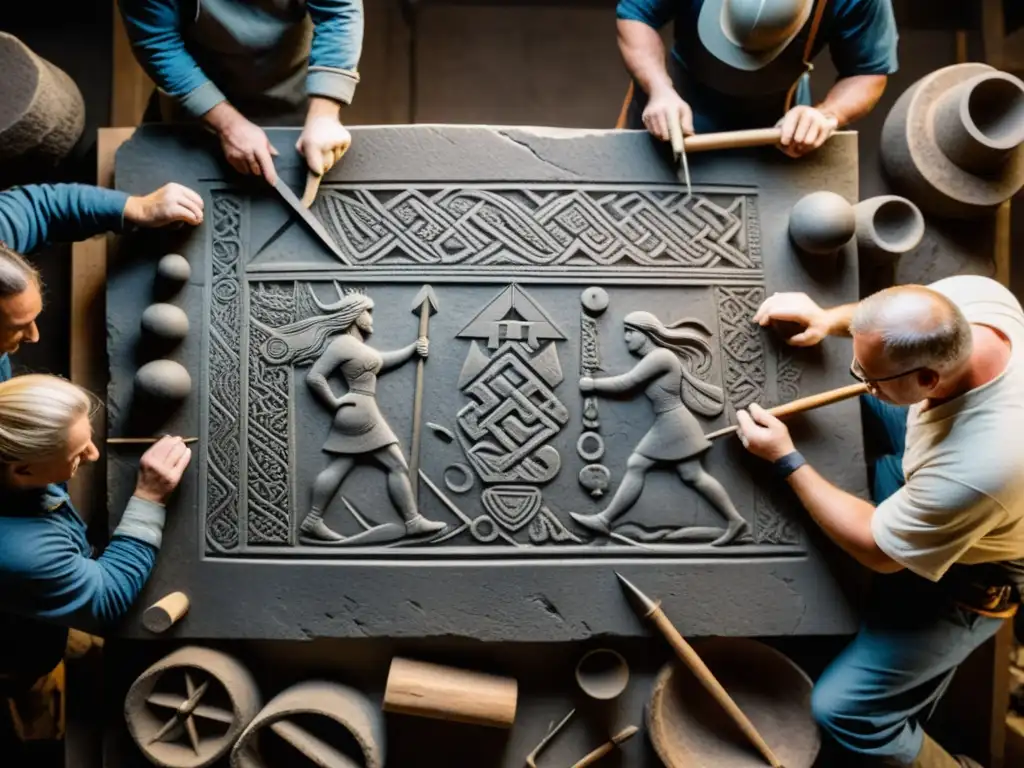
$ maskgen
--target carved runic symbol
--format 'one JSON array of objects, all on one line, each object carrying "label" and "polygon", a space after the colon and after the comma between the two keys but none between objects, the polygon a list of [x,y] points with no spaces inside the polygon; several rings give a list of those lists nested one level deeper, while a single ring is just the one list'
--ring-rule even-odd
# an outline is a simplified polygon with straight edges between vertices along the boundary
[{"label": "carved runic symbol", "polygon": [[185,735],[192,750],[196,756],[202,755],[200,734],[196,724],[197,718],[223,724],[231,724],[234,720],[234,714],[230,711],[200,703],[209,688],[209,680],[203,681],[199,686],[195,685],[191,671],[185,670],[184,675],[186,694],[152,692],[146,700],[148,705],[170,711],[170,717],[150,740],[150,744],[166,741],[170,742],[180,739]]},{"label": "carved runic symbol", "polygon": [[553,391],[564,380],[555,343],[566,338],[535,300],[516,285],[510,285],[483,309],[457,336],[473,340],[460,376],[459,387],[471,400],[457,415],[459,441],[472,466],[484,482],[503,484],[483,490],[482,504],[489,514],[477,518],[515,533],[531,523],[543,506],[539,485],[555,478],[561,466],[561,456],[548,442],[569,422],[568,410]]}]

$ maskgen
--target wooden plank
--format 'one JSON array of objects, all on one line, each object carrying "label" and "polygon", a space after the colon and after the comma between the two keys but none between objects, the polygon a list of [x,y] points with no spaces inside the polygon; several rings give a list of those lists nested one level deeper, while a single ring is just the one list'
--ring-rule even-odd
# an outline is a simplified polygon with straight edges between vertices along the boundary
[{"label": "wooden plank", "polygon": [[[71,284],[70,379],[102,398],[107,384],[105,294],[108,235],[99,235],[72,245]],[[102,524],[105,517],[105,489],[103,464],[99,463],[82,467],[70,481],[70,491],[81,514],[91,524]],[[114,161],[117,149],[133,134],[134,128],[99,129],[97,147],[97,182],[99,186],[114,187]],[[95,438],[101,446],[106,430],[106,417],[94,418]]]},{"label": "wooden plank", "polygon": [[1010,273],[1012,256],[1011,249],[1012,198],[1002,203],[997,209],[994,219],[995,232],[994,237],[994,255],[995,279],[1005,286],[1010,287]]},{"label": "wooden plank", "polygon": [[113,45],[112,90],[110,125],[117,127],[124,126],[137,126],[140,122],[155,86],[134,57],[120,13],[115,0],[112,2],[113,20]]}]

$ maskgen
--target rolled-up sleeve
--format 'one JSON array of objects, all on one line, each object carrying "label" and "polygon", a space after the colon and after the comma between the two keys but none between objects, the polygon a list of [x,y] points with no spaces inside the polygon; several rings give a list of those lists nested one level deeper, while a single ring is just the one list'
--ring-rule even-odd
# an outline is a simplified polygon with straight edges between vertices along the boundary
[{"label": "rolled-up sleeve", "polygon": [[181,32],[182,25],[181,10],[178,0],[118,0],[126,30],[136,56],[142,67],[162,91],[178,101],[189,114],[199,117],[227,98],[207,76],[187,50]]},{"label": "rolled-up sleeve", "polygon": [[307,79],[307,91],[310,96],[321,96],[347,104],[351,103],[359,80],[358,67],[362,46],[364,28],[362,0],[308,0],[307,5],[314,27]]},{"label": "rolled-up sleeve", "polygon": [[616,9],[617,18],[621,20],[642,22],[655,29],[659,29],[669,23],[676,16],[676,4],[670,0],[619,0]]},{"label": "rolled-up sleeve", "polygon": [[898,71],[898,33],[891,0],[847,0],[836,12],[835,31],[829,43],[831,57],[840,78],[862,75],[887,75]]}]

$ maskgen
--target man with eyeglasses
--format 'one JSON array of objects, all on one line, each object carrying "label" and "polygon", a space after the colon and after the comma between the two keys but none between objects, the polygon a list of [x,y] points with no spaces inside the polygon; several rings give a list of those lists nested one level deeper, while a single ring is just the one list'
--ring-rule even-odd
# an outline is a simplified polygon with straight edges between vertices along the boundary
[{"label": "man with eyeglasses", "polygon": [[863,398],[870,413],[880,418],[892,443],[892,454],[877,464],[873,485],[875,505],[844,492],[820,476],[797,452],[785,425],[756,405],[738,413],[741,441],[750,452],[772,463],[778,476],[787,480],[817,524],[847,553],[877,574],[859,633],[816,683],[811,705],[820,724],[845,748],[895,766],[954,768],[979,765],[965,756],[954,758],[925,734],[921,727],[946,689],[957,666],[1015,613],[1024,581],[1024,360],[1024,312],[1015,297],[996,281],[976,276],[958,276],[924,286],[900,286],[877,293],[859,303],[824,310],[804,294],[784,293],[768,297],[753,318],[763,327],[777,321],[797,322],[804,329],[788,340],[799,347],[817,344],[827,336],[853,336],[852,375],[867,384],[872,395]]}]

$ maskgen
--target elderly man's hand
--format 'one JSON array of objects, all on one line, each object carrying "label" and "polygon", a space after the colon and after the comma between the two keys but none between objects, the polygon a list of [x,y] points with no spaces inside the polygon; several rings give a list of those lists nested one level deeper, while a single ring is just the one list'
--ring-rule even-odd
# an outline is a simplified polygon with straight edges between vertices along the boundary
[{"label": "elderly man's hand", "polygon": [[305,159],[310,171],[319,176],[328,172],[342,157],[349,148],[352,141],[351,134],[340,122],[340,104],[321,98],[313,98],[311,103],[303,131],[296,144],[296,149]]},{"label": "elderly man's hand", "polygon": [[812,346],[821,342],[831,331],[831,320],[828,312],[822,308],[804,293],[792,292],[771,294],[761,305],[752,320],[762,326],[777,323],[792,323],[804,329],[786,339],[792,346]]},{"label": "elderly man's hand", "polygon": [[124,217],[126,221],[140,226],[156,228],[177,222],[183,222],[195,226],[202,223],[204,204],[202,197],[194,191],[178,183],[169,183],[148,195],[129,197],[124,209]]},{"label": "elderly man's hand", "polygon": [[839,127],[838,118],[813,107],[807,106],[798,106],[789,110],[780,121],[782,132],[779,147],[784,153],[792,157],[799,157],[812,151],[823,145]]},{"label": "elderly man's hand", "polygon": [[795,450],[788,428],[778,419],[756,404],[751,404],[749,411],[741,410],[737,412],[740,439],[745,448],[754,455],[767,461],[773,462]]}]

